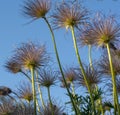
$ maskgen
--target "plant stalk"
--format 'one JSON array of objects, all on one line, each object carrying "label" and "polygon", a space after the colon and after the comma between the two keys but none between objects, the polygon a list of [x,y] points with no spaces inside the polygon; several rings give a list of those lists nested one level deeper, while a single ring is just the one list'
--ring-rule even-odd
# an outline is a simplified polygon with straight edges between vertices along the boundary
[{"label": "plant stalk", "polygon": [[61,64],[58,53],[55,39],[53,31],[51,27],[51,26],[46,18],[47,17],[43,17],[43,18],[47,24],[51,34],[52,40],[53,43],[56,56],[59,68],[62,75],[63,80],[65,84],[65,86],[67,90],[69,96],[73,107],[76,115],[77,115],[77,109],[76,108],[73,100],[70,92],[68,86],[67,88],[67,83],[65,79],[64,72],[63,72]]},{"label": "plant stalk", "polygon": [[88,46],[89,49],[88,54],[90,67],[93,71],[92,59],[91,54],[91,48],[92,48],[90,44]]},{"label": "plant stalk", "polygon": [[108,43],[106,44],[108,55],[110,65],[110,69],[112,78],[113,92],[114,106],[115,112],[114,110],[115,115],[116,115],[117,110],[118,111],[118,115],[120,115],[120,111],[119,106],[118,96],[116,86],[116,77],[114,71],[113,64],[112,63],[112,59],[110,49],[110,47]]},{"label": "plant stalk", "polygon": [[54,115],[54,111],[52,102],[50,94],[50,87],[47,87],[48,95],[48,97],[50,104],[52,115]]},{"label": "plant stalk", "polygon": [[[37,80],[38,91],[40,95],[39,94],[42,105],[42,107],[45,108],[45,104],[43,98],[41,88],[40,84],[38,82]],[[36,70],[36,77],[38,81],[38,72]]]},{"label": "plant stalk", "polygon": [[36,95],[35,86],[34,73],[34,68],[32,67],[30,68],[32,80],[32,88],[33,96],[34,108],[34,115],[37,115],[36,108]]},{"label": "plant stalk", "polygon": [[75,96],[75,92],[74,85],[75,84],[71,83],[72,92],[73,96]]},{"label": "plant stalk", "polygon": [[[31,84],[32,82],[31,78],[25,73],[26,72],[21,71],[21,73],[25,75],[28,79],[30,82]],[[40,109],[38,103],[38,99],[36,97],[36,104],[38,108],[39,113],[40,111]],[[36,76],[37,78],[37,75]]]},{"label": "plant stalk", "polygon": [[74,27],[71,27],[72,36],[75,50],[78,61],[79,65],[80,65],[80,69],[83,75],[85,81],[86,87],[87,85],[88,92],[89,92],[92,105],[92,108],[94,112],[94,115],[96,114],[95,106],[94,101],[92,96],[92,92],[90,86],[89,85],[89,81],[88,81],[83,67],[79,53],[78,49],[75,35],[74,31]]},{"label": "plant stalk", "polygon": [[38,99],[36,99],[36,101],[37,109],[40,115],[42,115],[41,111],[40,110],[40,106],[38,102]]}]

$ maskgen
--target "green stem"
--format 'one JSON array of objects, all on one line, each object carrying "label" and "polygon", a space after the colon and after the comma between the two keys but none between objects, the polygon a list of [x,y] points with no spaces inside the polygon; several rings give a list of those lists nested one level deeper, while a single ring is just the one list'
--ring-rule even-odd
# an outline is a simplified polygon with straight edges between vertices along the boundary
[{"label": "green stem", "polygon": [[50,87],[47,87],[48,95],[49,100],[51,109],[52,115],[54,115],[54,113],[53,106],[50,94]]},{"label": "green stem", "polygon": [[[42,107],[45,108],[45,106],[42,94],[41,87],[39,83],[37,82],[38,87],[38,91],[40,95],[40,99],[42,104]],[[36,70],[36,77],[38,81],[38,72]]]},{"label": "green stem", "polygon": [[38,99],[36,99],[36,101],[37,109],[40,115],[42,115],[41,111],[40,110],[40,106],[38,102]]},{"label": "green stem", "polygon": [[51,33],[52,41],[54,45],[54,48],[57,60],[60,71],[62,75],[63,80],[65,84],[65,86],[67,90],[69,96],[73,107],[76,115],[77,115],[77,111],[74,103],[70,92],[68,86],[67,88],[67,83],[65,79],[64,72],[63,72],[61,64],[58,53],[55,39],[53,31],[51,27],[51,26],[46,18],[47,17],[43,17],[43,18],[47,24],[49,29]]},{"label": "green stem", "polygon": [[[21,73],[25,75],[32,84],[32,80],[31,79],[25,72],[21,71]],[[40,109],[38,103],[38,99],[36,99],[36,103],[38,108],[39,113],[40,111]],[[36,76],[37,76],[37,75],[36,74]]]},{"label": "green stem", "polygon": [[34,115],[37,115],[36,108],[36,95],[35,86],[34,73],[34,68],[32,67],[30,68],[32,80],[32,88],[33,96],[34,108]]},{"label": "green stem", "polygon": [[91,47],[92,49],[91,45],[88,45],[89,49],[88,54],[90,67],[93,71],[92,59],[91,56]]},{"label": "green stem", "polygon": [[88,81],[83,67],[80,57],[78,49],[75,35],[74,30],[74,29],[75,28],[71,27],[72,36],[75,50],[78,61],[78,62],[80,66],[80,68],[84,78],[86,86],[87,86],[88,92],[89,92],[92,105],[92,108],[94,112],[95,115],[96,113],[94,101],[92,96],[92,92],[90,86],[89,85],[89,81]]},{"label": "green stem", "polygon": [[118,115],[120,115],[120,111],[119,106],[118,96],[116,86],[116,77],[114,71],[113,64],[112,63],[112,59],[110,51],[110,47],[109,44],[106,44],[108,55],[110,66],[111,74],[112,78],[113,92],[114,106],[115,112],[114,110],[115,114],[116,115],[116,109],[118,111]]},{"label": "green stem", "polygon": [[73,96],[75,96],[75,92],[74,85],[72,82],[71,84]]},{"label": "green stem", "polygon": [[26,101],[28,102],[29,110],[29,115],[30,113],[30,101]]}]

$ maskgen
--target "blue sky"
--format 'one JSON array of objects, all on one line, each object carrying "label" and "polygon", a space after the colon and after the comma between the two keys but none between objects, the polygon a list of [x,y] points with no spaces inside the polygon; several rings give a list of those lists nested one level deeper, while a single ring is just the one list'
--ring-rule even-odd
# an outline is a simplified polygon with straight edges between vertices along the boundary
[{"label": "blue sky", "polygon": [[[10,73],[5,70],[4,65],[7,59],[12,56],[14,48],[15,49],[21,43],[30,41],[37,42],[43,44],[45,43],[47,47],[47,51],[51,54],[52,59],[54,60],[54,64],[53,66],[57,67],[54,51],[52,43],[50,34],[46,24],[45,24],[43,20],[38,20],[33,22],[33,23],[25,25],[25,24],[31,20],[29,20],[22,16],[21,11],[22,7],[20,6],[23,4],[23,0],[0,0],[0,55],[0,74],[1,72],[0,79],[0,86],[7,86],[15,90],[15,88],[19,82],[25,79],[26,78],[20,75],[21,74],[17,74],[15,75]],[[56,40],[60,57],[62,64],[66,66],[73,66],[77,64],[77,63],[74,51],[70,32],[63,29],[64,30],[56,30],[55,32]],[[98,11],[103,11],[101,12],[107,13],[111,12],[116,14],[117,16],[118,14],[118,21],[120,17],[119,11],[120,13],[120,2],[119,0],[115,1],[111,0],[82,0],[84,1],[83,5],[91,11],[91,13],[94,13]],[[80,52],[83,60],[87,59],[87,55],[86,54],[87,50],[83,48]],[[61,91],[63,90],[59,89],[60,90],[58,94],[63,98],[61,95],[62,95]],[[56,93],[56,90],[53,90],[54,94]],[[95,55],[94,53],[93,58]]]}]

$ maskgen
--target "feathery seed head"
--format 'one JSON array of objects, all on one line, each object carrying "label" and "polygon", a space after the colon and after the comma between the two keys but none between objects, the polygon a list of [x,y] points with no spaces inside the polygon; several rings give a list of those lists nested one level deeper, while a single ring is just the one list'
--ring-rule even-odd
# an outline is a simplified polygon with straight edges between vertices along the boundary
[{"label": "feathery seed head", "polygon": [[53,85],[55,85],[57,78],[56,77],[56,73],[51,71],[52,70],[48,70],[42,69],[44,70],[41,70],[39,74],[40,76],[38,80],[38,81],[40,84],[41,85],[48,88]]},{"label": "feathery seed head", "polygon": [[15,109],[15,105],[13,101],[13,100],[7,98],[3,98],[1,99],[0,100],[0,115],[14,115],[14,112],[16,108]]},{"label": "feathery seed head", "polygon": [[37,19],[45,17],[45,16],[48,12],[50,9],[50,4],[51,6],[50,0],[27,0],[29,1],[25,2],[25,5],[23,7],[23,11],[24,15],[34,19]]},{"label": "feathery seed head", "polygon": [[[106,75],[111,75],[110,65],[109,61],[108,56],[103,56],[99,64],[98,65],[100,69],[100,73]],[[115,75],[119,75],[120,73],[120,57],[118,56],[114,53],[112,55],[112,62],[114,70]]]},{"label": "feathery seed head", "polygon": [[85,24],[87,17],[88,19],[87,15],[88,17],[88,12],[85,8],[81,8],[81,5],[77,4],[78,3],[72,4],[67,3],[69,2],[65,3],[66,2],[62,3],[61,3],[56,9],[52,16],[53,18],[53,25],[55,29],[58,28],[62,28],[62,27],[67,29],[71,27],[75,27],[77,28],[81,25]]},{"label": "feathery seed head", "polygon": [[[116,87],[118,95],[120,96],[120,76],[117,76],[116,79]],[[109,82],[108,85],[108,89],[111,93],[112,95],[113,90],[113,86],[112,82]]]},{"label": "feathery seed head", "polygon": [[71,83],[77,80],[76,76],[77,78],[77,75],[74,69],[72,68],[71,68],[65,71],[65,77],[67,82]]},{"label": "feathery seed head", "polygon": [[35,69],[40,67],[43,66],[48,62],[49,58],[46,52],[44,44],[43,46],[39,46],[32,43],[25,43],[20,46],[22,47],[17,48],[16,53],[16,57],[19,62],[20,62],[22,67],[26,69],[30,69],[29,70],[32,68],[33,68]]},{"label": "feathery seed head", "polygon": [[[16,109],[15,110],[14,114],[11,115],[34,115],[34,108],[32,104],[24,103],[17,105]],[[24,105],[24,106],[23,107],[23,105]]]},{"label": "feathery seed head", "polygon": [[18,96],[23,99],[28,100],[26,101],[31,102],[33,99],[33,95],[31,85],[28,83],[24,83],[23,81],[23,85],[22,83],[17,89],[18,89]]},{"label": "feathery seed head", "polygon": [[15,74],[19,72],[21,72],[21,63],[20,65],[19,61],[16,60],[15,57],[12,57],[11,59],[6,62],[5,67],[8,71]]},{"label": "feathery seed head", "polygon": [[102,16],[97,17],[94,19],[93,19],[92,23],[88,25],[89,27],[89,29],[85,31],[86,39],[89,39],[87,40],[91,39],[92,42],[93,40],[95,44],[99,46],[103,46],[107,44],[114,43],[117,41],[118,43],[118,39],[120,36],[120,25],[117,24],[115,18],[112,16],[106,16],[100,15]]},{"label": "feathery seed head", "polygon": [[[102,79],[101,80],[101,75],[98,71],[98,70],[94,68],[93,71],[90,66],[86,66],[85,69],[85,73],[87,78],[85,79],[87,79],[89,84],[91,87],[92,88],[94,88],[94,85],[101,83]],[[85,86],[86,88],[86,84],[82,73],[79,69],[78,74],[78,84],[82,86]]]},{"label": "feathery seed head", "polygon": [[84,30],[83,28],[77,38],[78,42],[80,46],[83,46],[88,45],[86,46],[90,45],[93,45],[95,43],[94,39],[90,39],[92,38],[90,37],[92,33],[91,29],[88,27],[84,27]]},{"label": "feathery seed head", "polygon": [[[74,83],[77,79],[77,75],[74,69],[75,68],[66,68],[68,69],[64,69],[64,74],[67,84],[68,87],[70,87],[71,83]],[[65,86],[62,76],[61,78],[61,73],[60,75],[60,80],[62,84],[62,85],[60,86],[65,87]]]},{"label": "feathery seed head", "polygon": [[[62,107],[61,107],[57,104],[56,103],[52,105],[53,107],[54,115],[64,115],[65,114]],[[51,108],[49,102],[42,111],[42,115],[51,115],[52,113]]]},{"label": "feathery seed head", "polygon": [[6,96],[10,94],[11,92],[12,94],[12,90],[9,88],[4,86],[0,86],[0,95],[2,96]]},{"label": "feathery seed head", "polygon": [[103,107],[104,111],[109,111],[114,108],[114,105],[111,103],[113,102],[107,101],[103,103]]}]

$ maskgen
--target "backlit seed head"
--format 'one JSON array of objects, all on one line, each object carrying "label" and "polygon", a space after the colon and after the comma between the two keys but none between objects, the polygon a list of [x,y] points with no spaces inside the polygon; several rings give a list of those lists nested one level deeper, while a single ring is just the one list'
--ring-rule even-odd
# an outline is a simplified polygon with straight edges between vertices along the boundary
[{"label": "backlit seed head", "polygon": [[94,39],[90,39],[92,38],[90,37],[92,33],[91,29],[88,27],[83,27],[85,28],[80,31],[78,36],[77,37],[78,42],[80,46],[83,46],[94,45],[95,43]]},{"label": "backlit seed head", "polygon": [[20,62],[16,60],[15,57],[13,57],[7,61],[5,65],[5,68],[10,72],[16,74],[16,73],[21,72],[21,64],[19,63]]},{"label": "backlit seed head", "polygon": [[[102,82],[101,75],[97,69],[95,68],[93,69],[92,70],[90,66],[86,66],[85,68],[85,72],[86,78],[91,88],[94,88],[95,85],[101,83]],[[78,84],[82,86],[87,87],[87,85],[86,85],[84,77],[81,71],[81,70],[78,69],[78,76],[77,81],[78,79]]]},{"label": "backlit seed head", "polygon": [[111,103],[113,102],[107,101],[103,103],[103,107],[104,111],[112,111],[110,110],[114,108],[114,105]]},{"label": "backlit seed head", "polygon": [[11,115],[34,115],[34,109],[33,105],[29,103],[24,103],[24,102],[21,104],[17,105],[16,110],[15,108],[14,114]]},{"label": "backlit seed head", "polygon": [[[61,107],[57,104],[56,103],[52,105],[53,107],[53,109],[54,115],[65,115],[63,114],[67,115],[64,113],[64,111],[63,107]],[[51,115],[52,113],[51,107],[49,103],[44,107],[46,108],[43,108],[41,112],[42,114],[43,115]]]},{"label": "backlit seed head", "polygon": [[18,93],[17,94],[19,97],[20,98],[25,100],[29,102],[31,102],[33,100],[33,96],[32,89],[30,83],[26,83],[22,82],[24,83],[20,84],[18,88],[16,89],[18,89]]},{"label": "backlit seed head", "polygon": [[1,99],[0,100],[0,115],[14,115],[15,110],[16,108],[15,109],[15,105],[13,101],[13,100],[7,98],[3,98]]},{"label": "backlit seed head", "polygon": [[10,94],[11,92],[12,94],[12,90],[9,88],[4,86],[0,86],[0,95],[2,96],[6,96]]},{"label": "backlit seed head", "polygon": [[[98,65],[100,69],[100,71],[99,69],[100,73],[106,75],[111,76],[110,64],[109,61],[108,56],[106,56],[104,55],[100,61]],[[120,57],[114,53],[112,51],[112,60],[113,68],[115,75],[119,75],[120,73]]]},{"label": "backlit seed head", "polygon": [[65,71],[65,77],[67,82],[72,83],[77,80],[77,75],[74,69],[75,68],[71,68]]},{"label": "backlit seed head", "polygon": [[79,4],[77,2],[73,4],[72,4],[68,2],[64,2],[62,3],[58,6],[57,7],[55,11],[52,16],[53,20],[52,22],[53,26],[55,29],[60,28],[64,28],[69,29],[67,28],[73,27],[77,28],[81,25],[85,24],[86,22],[87,17],[88,19],[88,11]]},{"label": "backlit seed head", "polygon": [[[77,79],[77,74],[75,70],[73,69],[75,68],[66,68],[68,69],[64,69],[64,74],[67,85],[67,87],[70,87],[71,83],[74,83]],[[60,80],[62,84],[61,87],[65,87],[65,84],[61,75],[60,73]]]},{"label": "backlit seed head", "polygon": [[16,53],[15,57],[16,55],[16,60],[18,60],[23,68],[26,69],[31,70],[29,69],[33,68],[35,69],[45,65],[47,62],[48,64],[49,58],[49,57],[46,52],[45,46],[43,44],[42,46],[33,44],[31,41],[30,43],[26,43],[22,44],[19,48],[16,49]]},{"label": "backlit seed head", "polygon": [[82,35],[86,38],[85,41],[87,38],[87,41],[93,41],[94,44],[98,46],[106,46],[106,44],[111,44],[112,42],[113,46],[117,41],[118,43],[118,39],[120,36],[120,25],[118,24],[117,23],[115,19],[116,18],[112,16],[108,16],[100,15],[99,16],[94,18],[92,22],[92,23],[89,24],[87,29],[82,33],[85,35]]},{"label": "backlit seed head", "polygon": [[48,88],[53,85],[55,85],[57,79],[57,75],[56,72],[52,71],[48,69],[46,70],[44,69],[40,71],[39,74],[40,77],[39,77],[38,81],[40,84],[41,85]]},{"label": "backlit seed head", "polygon": [[48,12],[50,9],[51,5],[50,0],[27,0],[25,3],[24,7],[23,5],[23,11],[24,15],[29,17],[33,19],[37,19],[45,17],[45,16]]},{"label": "backlit seed head", "polygon": [[[116,78],[116,87],[118,95],[120,96],[120,77],[118,75]],[[113,85],[111,79],[110,82],[107,84],[108,88],[109,92],[110,90],[110,94],[112,94],[113,90]]]}]

